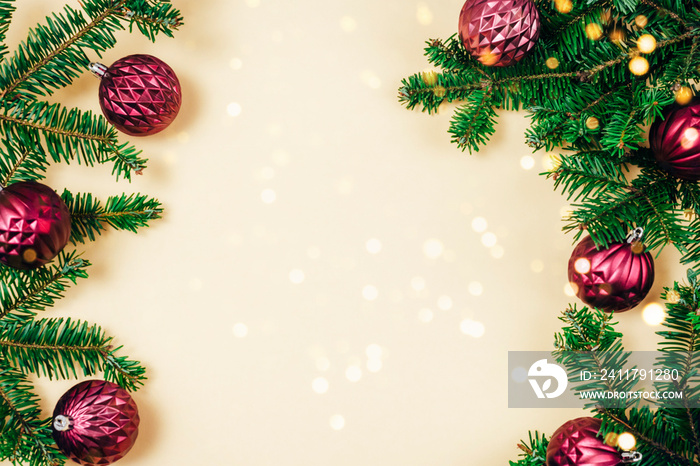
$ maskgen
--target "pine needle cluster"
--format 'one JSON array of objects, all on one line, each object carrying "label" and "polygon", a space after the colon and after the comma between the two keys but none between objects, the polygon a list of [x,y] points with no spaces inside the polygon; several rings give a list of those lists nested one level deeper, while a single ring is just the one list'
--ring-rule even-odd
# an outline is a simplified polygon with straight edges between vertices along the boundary
[{"label": "pine needle cluster", "polygon": [[[145,370],[139,362],[120,354],[121,348],[97,325],[68,318],[39,318],[39,314],[55,304],[69,287],[88,277],[89,262],[76,249],[79,244],[94,240],[106,229],[136,231],[161,216],[162,206],[158,200],[141,194],[115,194],[103,202],[89,193],[74,193],[66,186],[61,195],[72,215],[71,243],[50,263],[36,270],[22,271],[0,266],[0,460],[36,466],[65,464],[65,457],[54,445],[49,419],[44,418],[32,382],[34,376],[56,379],[72,379],[97,376],[116,383],[129,390],[137,390],[145,379]],[[120,141],[116,130],[100,115],[43,100],[68,85],[88,69],[88,64],[116,45],[116,32],[137,30],[153,41],[160,35],[169,36],[183,24],[181,13],[167,1],[149,0],[81,0],[79,9],[66,6],[29,31],[25,40],[12,52],[4,43],[17,4],[13,1],[0,1],[0,168],[0,185],[6,186],[18,181],[42,180],[50,163],[95,165],[110,164],[115,178],[128,180],[145,169],[147,161],[131,143]]]},{"label": "pine needle cluster", "polygon": [[[557,152],[551,167],[544,174],[573,206],[573,212],[565,221],[564,230],[573,234],[575,240],[588,233],[599,247],[624,240],[632,229],[642,226],[646,246],[657,253],[670,244],[682,253],[682,262],[690,267],[686,284],[676,283],[661,296],[668,301],[661,335],[659,367],[677,369],[682,377],[657,388],[682,391],[686,405],[627,403],[617,406],[589,405],[591,412],[602,420],[601,436],[628,431],[634,435],[645,466],[700,465],[700,413],[695,407],[700,393],[697,352],[700,348],[700,184],[675,178],[660,168],[647,144],[649,126],[663,117],[664,108],[698,93],[700,80],[700,2],[677,0],[534,0],[541,17],[541,35],[533,50],[514,67],[486,67],[468,53],[456,34],[446,40],[432,39],[426,42],[425,55],[435,70],[417,73],[402,80],[398,100],[408,108],[435,114],[446,103],[457,104],[448,130],[454,143],[463,150],[478,151],[494,132],[499,110],[524,110],[531,121],[524,140],[535,151]],[[571,371],[590,370],[608,364],[623,366],[628,362],[612,315],[599,310],[572,306],[561,315],[566,326],[555,337],[555,345],[561,356],[559,361]],[[548,438],[535,431],[520,445],[521,457],[510,465],[529,466],[544,465]],[[607,386],[593,380],[574,389],[633,390],[634,385]],[[638,46],[642,37],[652,36],[656,45],[652,50]],[[589,359],[566,357],[571,352],[593,352]],[[629,64],[642,59],[649,67],[641,72]],[[616,359],[605,360],[605,350]]]}]

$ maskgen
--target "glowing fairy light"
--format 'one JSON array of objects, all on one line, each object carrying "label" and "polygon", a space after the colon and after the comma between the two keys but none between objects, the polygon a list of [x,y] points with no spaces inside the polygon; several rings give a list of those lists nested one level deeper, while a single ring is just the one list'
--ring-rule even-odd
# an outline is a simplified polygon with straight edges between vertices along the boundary
[{"label": "glowing fairy light", "polygon": [[656,303],[650,303],[645,306],[642,313],[642,317],[645,322],[646,323],[651,326],[655,326],[659,325],[664,321],[666,317],[666,313],[664,309],[660,304]]},{"label": "glowing fairy light", "polygon": [[478,59],[481,63],[487,66],[491,66],[495,64],[499,59],[499,55],[493,52],[487,48],[481,54]]},{"label": "glowing fairy light", "polygon": [[638,76],[644,75],[648,72],[649,68],[649,63],[644,57],[638,56],[630,60],[629,67],[630,71],[634,74]]},{"label": "glowing fairy light", "polygon": [[600,39],[603,35],[603,31],[600,25],[596,23],[590,23],[586,25],[585,30],[586,36],[591,40],[595,41]]},{"label": "glowing fairy light", "polygon": [[685,105],[689,104],[693,97],[693,92],[691,88],[685,86],[681,86],[675,93],[675,101],[680,105]]},{"label": "glowing fairy light", "polygon": [[677,304],[680,300],[680,294],[675,290],[669,290],[666,295],[666,299],[669,303],[673,304]]},{"label": "glowing fairy light", "polygon": [[625,41],[626,37],[626,33],[624,29],[616,28],[615,28],[608,34],[608,38],[613,42],[617,43]]},{"label": "glowing fairy light", "polygon": [[585,258],[580,258],[575,261],[574,265],[574,269],[575,269],[577,273],[584,274],[585,274],[589,272],[591,268],[591,264],[589,260]]},{"label": "glowing fairy light", "polygon": [[680,143],[683,148],[687,149],[693,147],[696,143],[700,135],[697,129],[693,127],[689,127],[684,130]]},{"label": "glowing fairy light", "polygon": [[652,35],[648,34],[644,34],[638,38],[637,43],[637,47],[639,51],[643,53],[648,54],[652,52],[656,49],[657,43],[656,39]]},{"label": "glowing fairy light", "polygon": [[598,118],[594,117],[588,117],[586,121],[586,127],[590,130],[595,130],[599,128],[600,124],[600,122]]},{"label": "glowing fairy light", "polygon": [[646,16],[642,15],[637,15],[639,16],[636,16],[634,21],[636,26],[641,29],[645,28],[648,22],[648,18]]},{"label": "glowing fairy light", "polygon": [[563,14],[567,14],[571,12],[573,8],[573,2],[570,0],[555,0],[555,7],[557,11]]},{"label": "glowing fairy light", "polygon": [[617,439],[617,444],[621,449],[625,451],[629,451],[633,449],[636,445],[636,438],[630,433],[626,432],[619,435]]},{"label": "glowing fairy light", "polygon": [[559,61],[558,59],[554,57],[551,57],[546,60],[546,66],[550,69],[556,69],[559,65]]},{"label": "glowing fairy light", "polygon": [[428,86],[433,86],[437,83],[437,79],[438,75],[436,71],[432,70],[422,71],[421,75],[423,82]]}]

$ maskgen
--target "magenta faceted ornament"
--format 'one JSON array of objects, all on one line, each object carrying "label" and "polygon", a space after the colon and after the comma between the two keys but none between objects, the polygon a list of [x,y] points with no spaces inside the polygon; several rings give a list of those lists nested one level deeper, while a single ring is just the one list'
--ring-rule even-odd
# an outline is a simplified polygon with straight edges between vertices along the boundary
[{"label": "magenta faceted ornament", "polygon": [[682,106],[675,104],[670,106],[663,112],[663,119],[657,118],[651,127],[649,138],[650,145],[658,163],[661,168],[676,177],[683,179],[696,181],[700,179],[700,99],[695,98],[688,105]]},{"label": "magenta faceted ornament", "polygon": [[459,35],[466,49],[483,64],[487,66],[509,66],[521,60],[534,46],[540,34],[540,19],[538,11],[533,0],[467,0],[461,11],[459,21]]},{"label": "magenta faceted ornament", "polygon": [[56,192],[48,186],[32,181],[25,181],[12,184],[0,190],[0,262],[8,266],[19,269],[32,269],[40,267],[53,259],[66,245],[70,237],[71,226],[70,213],[67,206]]},{"label": "magenta faceted ornament", "polygon": [[156,57],[141,54],[124,57],[108,68],[98,63],[91,63],[90,68],[101,80],[99,91],[99,101],[105,118],[122,132],[134,136],[143,136],[155,134],[166,128],[177,117],[181,104],[181,87],[178,79],[171,67]]},{"label": "magenta faceted ornament", "polygon": [[651,289],[654,278],[654,263],[652,255],[646,251],[641,241],[641,229],[636,229],[637,237],[622,243],[613,243],[606,248],[597,249],[590,235],[579,242],[573,251],[568,264],[568,273],[569,281],[577,295],[585,304],[607,311],[623,312],[632,308],[641,302]]},{"label": "magenta faceted ornament", "polygon": [[601,425],[601,420],[589,417],[581,417],[567,422],[556,430],[552,436],[547,448],[546,459],[546,466],[616,466],[622,464],[624,458],[616,449],[605,444],[598,435]]},{"label": "magenta faceted ornament", "polygon": [[108,465],[120,459],[132,448],[138,435],[139,417],[136,404],[127,391],[114,383],[101,380],[90,380],[75,385],[60,398],[55,408],[53,418],[53,437],[60,450],[73,461],[85,465]]}]

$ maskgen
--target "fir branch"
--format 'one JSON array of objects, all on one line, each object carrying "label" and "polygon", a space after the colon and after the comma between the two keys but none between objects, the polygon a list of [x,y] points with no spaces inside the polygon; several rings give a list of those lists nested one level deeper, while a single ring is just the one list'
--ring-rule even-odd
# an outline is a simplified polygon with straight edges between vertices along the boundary
[{"label": "fir branch", "polygon": [[683,226],[682,213],[673,202],[677,197],[675,180],[665,174],[649,170],[633,180],[626,192],[615,191],[603,193],[595,199],[585,201],[574,205],[575,211],[569,218],[569,223],[564,227],[564,231],[575,231],[577,240],[584,231],[588,232],[597,244],[606,245],[612,241],[623,241],[632,224],[644,228],[645,234],[645,242],[649,248],[655,249],[672,243],[684,253],[683,244],[688,241],[687,229]]},{"label": "fir branch", "polygon": [[121,9],[120,13],[121,17],[129,21],[129,31],[132,32],[134,25],[144,35],[152,41],[156,40],[157,35],[161,33],[169,37],[173,37],[173,31],[178,29],[183,23],[183,18],[179,11],[172,6],[168,1],[159,1],[131,0]]},{"label": "fir branch", "polygon": [[461,42],[457,34],[454,34],[445,41],[438,39],[431,39],[426,42],[427,45],[424,50],[429,63],[448,71],[462,71],[472,68],[474,61],[466,51]]},{"label": "fir branch", "polygon": [[130,30],[135,25],[145,35],[153,41],[160,32],[168,36],[182,24],[182,15],[168,2],[150,2],[142,0],[83,0],[81,4],[90,21],[86,19],[82,12],[65,5],[62,14],[56,13],[46,19],[46,24],[37,26],[21,44],[13,57],[0,65],[0,100],[18,96],[31,101],[38,96],[49,95],[55,91],[72,83],[74,79],[85,71],[90,62],[84,50],[90,50],[100,56],[116,44],[115,32],[124,29],[124,23],[129,23]]},{"label": "fir branch", "polygon": [[484,84],[472,75],[465,73],[461,74],[425,72],[408,77],[402,81],[403,86],[399,91],[399,99],[409,110],[420,105],[422,111],[426,111],[430,114],[437,112],[438,108],[442,102],[460,101],[468,99],[469,95],[475,90],[484,88]]},{"label": "fir branch", "polygon": [[544,466],[546,461],[546,453],[549,440],[543,435],[536,431],[534,433],[528,432],[529,442],[522,441],[517,447],[522,451],[520,452],[521,459],[516,462],[512,461],[508,461],[510,466]]},{"label": "fir branch", "polygon": [[8,47],[5,45],[5,41],[6,35],[11,23],[12,16],[15,10],[15,5],[14,1],[0,1],[0,60],[2,60],[6,55],[8,51]]},{"label": "fir branch", "polygon": [[0,186],[7,186],[17,181],[37,180],[42,179],[48,164],[46,160],[42,155],[31,149],[25,146],[17,139],[8,134],[0,142],[3,147],[0,147]]},{"label": "fir branch", "polygon": [[140,194],[110,196],[104,206],[90,194],[72,194],[66,190],[62,195],[71,213],[72,226],[71,231],[71,241],[83,243],[87,240],[94,241],[97,236],[109,226],[115,229],[136,232],[138,228],[148,226],[149,221],[159,218],[163,210],[161,204],[156,200]]},{"label": "fir branch", "polygon": [[589,151],[587,152],[580,152],[574,155],[561,155],[559,165],[548,172],[544,173],[547,177],[554,179],[554,189],[561,188],[567,199],[576,201],[593,198],[604,193],[615,192],[620,194],[626,191],[629,186],[622,167],[616,160],[610,160],[606,151]]},{"label": "fir branch", "polygon": [[2,443],[0,443],[0,458],[9,460],[16,464],[26,461],[33,465],[40,465],[54,466],[63,465],[65,458],[57,449],[52,438],[52,431],[48,420],[42,421],[38,397],[33,393],[33,387],[23,374],[5,367],[0,370],[0,414],[6,419],[2,432]]},{"label": "fir branch", "polygon": [[664,7],[657,2],[652,0],[637,0],[642,4],[650,6],[655,9],[664,16],[667,16],[671,18],[681,25],[685,31],[689,29],[688,25],[684,19],[673,11]]},{"label": "fir branch", "polygon": [[494,88],[490,87],[488,89],[482,90],[475,90],[469,96],[466,103],[455,112],[450,125],[449,131],[452,135],[452,140],[457,143],[462,150],[469,149],[470,152],[479,150],[479,146],[485,142],[489,136],[493,134],[495,130],[495,121],[496,113],[491,99]]},{"label": "fir branch", "polygon": [[700,398],[700,375],[697,370],[700,358],[697,352],[700,348],[700,317],[696,312],[700,304],[699,295],[700,287],[695,277],[689,273],[691,286],[682,286],[675,282],[673,289],[665,288],[662,299],[669,300],[672,292],[674,296],[673,302],[666,302],[667,312],[663,325],[667,329],[656,333],[664,338],[658,343],[662,355],[658,362],[660,367],[678,370],[679,377],[668,382],[658,381],[655,387],[660,391],[674,391],[683,395],[677,400],[658,400],[665,422],[673,424],[675,429],[691,444],[697,458],[700,458],[700,436],[698,432],[698,419],[690,405],[698,402]]},{"label": "fir branch", "polygon": [[[4,100],[15,94],[32,100],[36,95],[47,95],[69,84],[86,69],[90,62],[82,48],[90,48],[100,56],[102,52],[114,46],[116,40],[112,33],[120,28],[116,20],[108,21],[110,17],[115,15],[125,1],[117,2],[110,2],[112,6],[102,5],[106,7],[88,23],[80,12],[66,5],[63,14],[55,14],[47,19],[47,25],[38,25],[30,34],[26,41],[21,44],[13,57],[0,65],[0,99]],[[60,65],[47,67],[51,62],[60,62]]]},{"label": "fir branch", "polygon": [[[600,407],[597,411],[607,421],[623,427],[625,431],[630,433],[637,439],[638,449],[647,458],[652,455],[646,454],[645,450],[651,450],[654,454],[662,457],[659,464],[670,465],[675,465],[700,466],[700,464],[692,459],[676,451],[677,450],[684,450],[676,445],[672,448],[664,442],[657,441],[656,439],[665,437],[663,434],[672,434],[674,432],[661,422],[657,422],[657,418],[645,406],[641,409],[632,411],[629,416],[622,410],[613,410]],[[670,438],[666,437],[669,442],[674,442],[683,441],[676,436],[670,435]],[[640,422],[642,415],[647,418],[644,423]],[[635,419],[630,419],[633,414]],[[640,428],[641,424],[646,428]]]},{"label": "fir branch", "polygon": [[83,112],[76,108],[68,109],[59,104],[49,104],[45,102],[27,102],[19,100],[0,106],[0,128],[6,135],[20,141],[23,146],[32,147],[37,154],[42,154],[56,162],[69,163],[73,161],[90,166],[112,160],[114,164],[113,172],[119,178],[130,179],[132,171],[139,172],[145,168],[145,160],[138,158],[139,152],[129,144],[119,144],[116,130],[101,116],[93,115],[91,111]]},{"label": "fir branch", "polygon": [[41,319],[39,320],[9,325],[0,329],[0,358],[24,373],[34,373],[51,379],[56,378],[64,379],[79,376],[75,367],[80,367],[81,376],[89,377],[101,370],[105,370],[108,379],[113,380],[126,388],[132,390],[142,383],[144,370],[138,363],[115,355],[111,337],[106,336],[101,328],[95,325],[89,325],[85,322],[57,319]]},{"label": "fir branch", "polygon": [[62,297],[63,293],[70,283],[75,284],[79,278],[88,278],[85,269],[91,264],[86,260],[81,258],[74,252],[68,253],[64,251],[59,254],[54,264],[30,271],[19,271],[6,267],[0,267],[0,326],[31,320],[36,314],[52,306],[56,300]]}]

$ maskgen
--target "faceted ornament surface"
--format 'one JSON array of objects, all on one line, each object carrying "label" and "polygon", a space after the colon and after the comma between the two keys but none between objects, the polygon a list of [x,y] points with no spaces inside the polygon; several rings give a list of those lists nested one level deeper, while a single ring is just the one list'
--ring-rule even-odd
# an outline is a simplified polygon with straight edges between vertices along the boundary
[{"label": "faceted ornament surface", "polygon": [[650,129],[649,142],[656,159],[662,169],[679,178],[696,181],[700,179],[700,99],[693,99],[687,106],[673,105],[664,111],[663,118],[657,118]]},{"label": "faceted ornament surface", "polygon": [[66,245],[70,237],[71,223],[69,210],[58,194],[48,186],[32,181],[13,183],[0,191],[0,262],[11,267],[21,269],[32,269],[40,267],[54,258]]},{"label": "faceted ornament surface", "polygon": [[547,447],[546,466],[617,466],[621,464],[621,455],[616,449],[607,445],[597,435],[601,426],[601,420],[589,417],[582,417],[567,422],[554,432]]},{"label": "faceted ornament surface", "polygon": [[120,131],[133,136],[144,136],[158,133],[170,125],[179,112],[181,104],[181,87],[179,81],[172,68],[158,58],[148,55],[130,55],[117,61],[106,70],[99,87],[99,100],[104,116]]},{"label": "faceted ornament surface", "polygon": [[459,35],[466,49],[483,64],[489,66],[506,66],[513,65],[524,57],[535,45],[540,33],[540,24],[539,13],[532,0],[467,0],[461,11],[459,21]]},{"label": "faceted ornament surface", "polygon": [[578,243],[573,251],[568,264],[568,280],[579,298],[588,305],[607,311],[621,312],[631,309],[642,301],[652,287],[654,279],[654,264],[652,255],[645,251],[641,243],[611,243],[607,249],[598,249],[589,235]]},{"label": "faceted ornament surface", "polygon": [[[132,448],[138,435],[139,417],[136,404],[127,391],[114,383],[101,380],[90,380],[75,385],[62,396],[55,407],[53,437],[61,451],[72,460],[82,465],[107,465],[119,460]],[[57,429],[62,423],[67,424],[67,428],[61,427]]]}]

